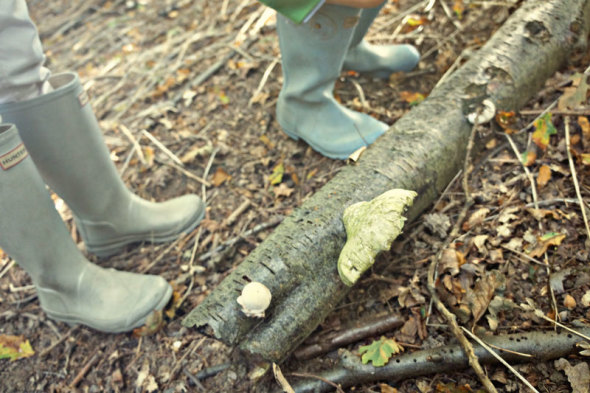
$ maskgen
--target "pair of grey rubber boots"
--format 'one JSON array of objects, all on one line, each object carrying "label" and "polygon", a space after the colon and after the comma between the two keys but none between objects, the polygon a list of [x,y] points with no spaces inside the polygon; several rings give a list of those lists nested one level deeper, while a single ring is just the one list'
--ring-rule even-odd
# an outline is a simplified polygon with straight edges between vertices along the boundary
[{"label": "pair of grey rubber boots", "polygon": [[371,144],[388,129],[387,125],[366,114],[353,111],[339,104],[333,96],[334,86],[343,69],[366,73],[378,78],[386,78],[394,72],[412,70],[420,60],[419,52],[412,45],[372,45],[363,39],[378,13],[385,3],[380,6],[364,10],[334,5],[325,5],[306,24],[296,25],[280,15],[277,22],[284,80],[277,104],[277,120],[285,133],[294,139],[302,139],[322,155],[336,159],[345,159],[358,149]]},{"label": "pair of grey rubber boots", "polygon": [[[66,73],[51,77],[52,92],[27,101],[0,105],[0,177],[0,247],[18,262],[31,276],[43,309],[50,318],[74,324],[79,323],[104,332],[125,332],[142,325],[149,314],[164,307],[171,297],[172,289],[164,278],[105,269],[89,262],[77,248],[50,199],[45,184],[62,197],[74,213],[76,224],[89,252],[104,257],[115,254],[130,243],[146,241],[165,242],[194,229],[204,215],[204,204],[196,195],[188,195],[161,203],[148,202],[130,192],[119,177],[86,96],[75,74]],[[361,146],[370,144],[387,129],[386,125],[367,115],[349,110],[337,103],[332,94],[334,84],[343,67],[384,77],[395,71],[405,71],[414,67],[420,58],[417,51],[409,45],[372,47],[362,39],[380,8],[362,10],[346,7],[325,5],[307,25],[295,25],[279,16],[278,26],[283,64],[284,82],[277,106],[277,116],[286,133],[295,139],[302,138],[320,153],[332,158],[343,159]]]},{"label": "pair of grey rubber boots", "polygon": [[196,195],[187,195],[161,203],[148,202],[130,192],[120,178],[104,143],[102,133],[77,76],[71,73],[54,75],[50,80],[53,91],[30,100],[0,105],[0,191],[0,247],[9,255],[31,276],[43,309],[50,318],[72,324],[82,324],[104,332],[125,332],[142,325],[149,314],[164,307],[172,296],[172,287],[161,277],[106,269],[89,262],[78,249],[55,208],[45,184],[62,197],[74,214],[77,227],[89,253],[104,257],[117,253],[130,243],[146,241],[161,242],[172,240],[184,232],[192,231],[204,216],[205,206]]}]

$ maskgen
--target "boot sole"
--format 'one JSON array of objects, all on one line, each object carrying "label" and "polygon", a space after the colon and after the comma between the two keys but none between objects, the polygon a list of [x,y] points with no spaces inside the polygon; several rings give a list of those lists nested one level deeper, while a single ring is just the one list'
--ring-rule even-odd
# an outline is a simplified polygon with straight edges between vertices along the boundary
[{"label": "boot sole", "polygon": [[342,160],[347,160],[350,154],[341,155],[343,154],[341,154],[328,152],[321,148],[311,143],[302,137],[300,137],[295,134],[290,132],[283,128],[283,132],[288,136],[296,141],[300,139],[304,141],[314,150],[319,153],[326,157],[333,159]]},{"label": "boot sole", "polygon": [[62,314],[44,310],[45,314],[50,318],[54,320],[66,323],[71,326],[80,325],[84,325],[101,332],[110,333],[124,333],[129,332],[133,329],[140,327],[144,325],[148,316],[154,311],[159,310],[163,310],[170,300],[173,290],[169,285],[165,293],[154,309],[147,314],[130,323],[125,326],[111,328],[99,326],[98,324],[91,324],[74,315]]},{"label": "boot sole", "polygon": [[205,209],[204,205],[200,212],[182,228],[171,233],[163,234],[152,234],[130,235],[124,238],[120,238],[115,242],[110,243],[98,246],[86,244],[86,250],[90,253],[100,258],[106,258],[116,254],[124,250],[125,247],[131,244],[144,242],[155,243],[162,243],[174,240],[183,233],[189,233],[201,222],[205,215]]}]

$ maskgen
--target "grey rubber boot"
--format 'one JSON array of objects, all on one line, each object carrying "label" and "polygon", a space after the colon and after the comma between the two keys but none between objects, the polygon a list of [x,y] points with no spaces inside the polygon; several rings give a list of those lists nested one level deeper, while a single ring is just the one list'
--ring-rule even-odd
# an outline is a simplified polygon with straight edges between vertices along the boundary
[{"label": "grey rubber boot", "polygon": [[391,73],[403,71],[406,72],[411,70],[418,64],[420,57],[418,50],[414,46],[405,44],[395,45],[374,45],[369,43],[363,39],[385,2],[380,6],[362,10],[359,22],[355,29],[348,52],[345,58],[343,69],[348,70],[352,70],[363,73],[368,73],[376,77],[386,79]]},{"label": "grey rubber boot", "polygon": [[358,148],[371,144],[388,129],[387,125],[365,114],[350,110],[339,104],[333,96],[334,83],[341,73],[344,57],[347,52],[360,13],[360,9],[334,5],[324,5],[307,24],[297,25],[281,15],[277,15],[277,28],[282,58],[282,65],[284,81],[277,103],[277,120],[287,135],[296,140],[300,138],[309,144],[312,148],[325,156],[336,159],[345,159]]},{"label": "grey rubber boot", "polygon": [[164,307],[171,297],[172,289],[164,279],[158,276],[142,275],[102,268],[91,263],[80,253],[55,208],[43,181],[20,139],[14,125],[0,124],[0,202],[0,247],[5,251],[30,275],[35,286],[43,309],[50,318],[73,324],[82,324],[103,332],[125,332],[142,325],[149,314]]},{"label": "grey rubber boot", "polygon": [[49,78],[54,91],[30,100],[0,105],[0,114],[5,122],[15,123],[27,149],[45,181],[57,194],[61,196],[74,213],[77,225],[88,251],[102,257],[108,256],[118,252],[131,243],[146,241],[153,242],[163,242],[172,240],[182,233],[191,231],[202,219],[205,211],[203,202],[195,195],[187,195],[160,203],[149,202],[140,198],[129,191],[118,175],[87,97],[80,84],[76,74],[64,73]]}]

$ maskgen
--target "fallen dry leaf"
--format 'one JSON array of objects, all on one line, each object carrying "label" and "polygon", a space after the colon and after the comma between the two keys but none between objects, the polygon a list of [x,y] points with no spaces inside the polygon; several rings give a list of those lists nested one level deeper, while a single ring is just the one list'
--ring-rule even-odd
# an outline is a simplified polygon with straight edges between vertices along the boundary
[{"label": "fallen dry leaf", "polygon": [[549,181],[551,178],[551,170],[549,166],[547,165],[543,165],[539,168],[539,172],[537,178],[537,183],[540,188],[544,187]]},{"label": "fallen dry leaf", "polygon": [[230,180],[233,177],[227,173],[222,167],[218,167],[216,171],[213,176],[213,178],[211,182],[213,186],[217,187],[221,185],[225,182]]},{"label": "fallen dry leaf", "polygon": [[565,373],[572,388],[572,393],[589,393],[590,389],[590,370],[588,363],[582,362],[576,365],[577,366],[572,366],[566,359],[562,358],[555,361],[554,364],[557,369],[562,371]]},{"label": "fallen dry leaf", "polygon": [[564,306],[570,310],[573,310],[576,306],[576,300],[571,295],[567,294],[564,299]]}]

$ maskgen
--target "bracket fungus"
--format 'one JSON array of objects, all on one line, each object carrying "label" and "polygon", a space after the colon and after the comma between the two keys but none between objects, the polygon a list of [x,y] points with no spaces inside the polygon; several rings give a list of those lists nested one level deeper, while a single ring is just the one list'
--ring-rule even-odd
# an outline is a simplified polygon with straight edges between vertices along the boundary
[{"label": "bracket fungus", "polygon": [[413,191],[398,189],[392,189],[367,202],[356,203],[346,208],[343,214],[343,221],[346,229],[347,239],[338,259],[338,271],[341,279],[346,285],[351,286],[356,282],[365,271],[373,265],[376,257],[382,251],[389,250],[393,241],[401,232],[406,219],[403,215],[406,208],[412,205],[414,199],[418,194]]},{"label": "bracket fungus", "polygon": [[265,310],[269,307],[272,296],[270,290],[263,284],[259,282],[251,282],[246,284],[242,290],[241,294],[237,299],[238,304],[242,307],[242,311],[246,316],[251,317],[264,318],[265,314]]}]

